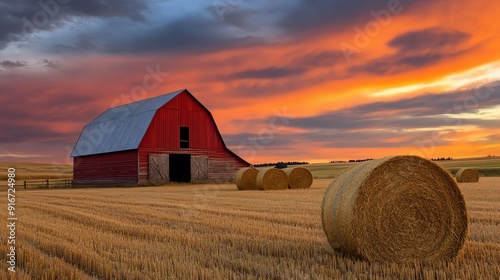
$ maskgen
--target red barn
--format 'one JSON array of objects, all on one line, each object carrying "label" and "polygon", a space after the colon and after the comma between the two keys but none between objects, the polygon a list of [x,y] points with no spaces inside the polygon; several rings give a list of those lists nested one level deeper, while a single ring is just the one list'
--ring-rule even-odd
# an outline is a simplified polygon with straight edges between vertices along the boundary
[{"label": "red barn", "polygon": [[228,149],[224,143],[212,115],[187,89],[109,109],[84,127],[71,155],[74,159],[74,184],[79,185],[135,185],[158,184],[169,182],[214,181],[232,181],[238,169],[249,166],[247,162]]}]

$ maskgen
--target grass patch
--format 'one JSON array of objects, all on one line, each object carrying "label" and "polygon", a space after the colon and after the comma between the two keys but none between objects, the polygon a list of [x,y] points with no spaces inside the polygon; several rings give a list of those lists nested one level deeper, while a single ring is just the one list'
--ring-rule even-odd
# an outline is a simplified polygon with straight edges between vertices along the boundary
[{"label": "grass patch", "polygon": [[[489,177],[500,177],[500,157],[482,157],[480,158],[474,158],[458,159],[447,161],[436,161],[439,165],[448,170],[454,175],[461,168],[465,167],[477,170],[482,176]],[[300,165],[310,170],[315,179],[328,178],[333,178],[348,168],[358,163],[322,163],[318,164]]]},{"label": "grass patch", "polygon": [[57,164],[45,164],[41,163],[19,162],[6,162],[4,163],[0,163],[0,170],[4,170],[4,172],[0,173],[0,180],[6,180],[7,176],[7,168],[15,168],[16,179],[19,180],[51,179],[58,179],[73,178],[73,165]]}]

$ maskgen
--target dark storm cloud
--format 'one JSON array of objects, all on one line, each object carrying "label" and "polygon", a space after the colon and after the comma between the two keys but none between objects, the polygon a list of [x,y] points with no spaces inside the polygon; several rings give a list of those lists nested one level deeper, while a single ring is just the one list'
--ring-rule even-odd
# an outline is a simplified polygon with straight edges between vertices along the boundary
[{"label": "dark storm cloud", "polygon": [[368,72],[377,75],[390,75],[410,71],[434,64],[441,61],[459,56],[473,50],[473,47],[463,49],[461,45],[467,42],[471,35],[457,30],[444,30],[437,27],[417,31],[413,31],[400,35],[389,41],[387,45],[396,49],[396,53],[372,60],[363,65],[352,67],[350,72],[355,73],[362,71]]},{"label": "dark storm cloud", "polygon": [[34,13],[38,10],[36,6],[37,6],[35,1],[28,3],[24,3],[27,1],[10,1],[4,0],[0,2],[0,49],[2,49],[6,46],[8,42],[16,40],[18,35],[22,33],[22,29],[24,24],[22,18],[32,17]]},{"label": "dark storm cloud", "polygon": [[364,65],[352,68],[351,70],[354,74],[359,71],[365,71],[377,75],[392,75],[404,72],[413,70],[439,62],[445,58],[449,58],[457,54],[452,54],[444,55],[440,53],[427,53],[429,54],[409,55],[411,56],[396,54],[398,55],[384,57],[376,59],[370,61]]},{"label": "dark storm cloud", "polygon": [[[393,10],[397,10],[400,13],[407,10],[420,1],[403,1],[395,0],[381,1],[359,0],[345,1],[347,0],[301,0],[287,12],[278,25],[293,36],[299,33],[313,33],[316,31],[326,31],[335,32],[340,30],[351,29],[358,25],[363,25],[370,21],[374,20],[372,13],[377,13],[382,10],[389,10],[388,6]],[[396,9],[391,8],[398,7]]]},{"label": "dark storm cloud", "polygon": [[396,61],[396,64],[401,65],[413,66],[418,67],[423,66],[434,63],[443,59],[443,54],[437,53],[427,53],[427,54],[408,56],[402,58]]},{"label": "dark storm cloud", "polygon": [[275,79],[293,76],[302,73],[306,70],[304,69],[284,68],[272,67],[267,68],[251,70],[248,70],[237,72],[232,75],[232,78],[241,79]]},{"label": "dark storm cloud", "polygon": [[[120,1],[102,1],[98,0],[84,1],[67,1],[57,0],[63,4],[59,4],[54,0],[42,1],[24,2],[2,1],[0,5],[0,49],[5,48],[9,42],[27,42],[27,35],[44,30],[52,30],[67,24],[71,25],[78,21],[92,22],[97,19],[102,28],[95,30],[86,30],[86,24],[77,25],[70,39],[58,40],[52,45],[48,41],[48,45],[55,52],[86,52],[131,53],[200,52],[241,47],[252,45],[263,45],[264,40],[250,35],[246,36],[239,34],[228,34],[227,27],[232,26],[242,30],[247,30],[249,35],[256,28],[255,21],[250,20],[249,16],[257,12],[239,9],[226,15],[224,21],[219,20],[215,17],[201,16],[195,13],[185,14],[181,17],[174,20],[166,17],[163,25],[153,24],[154,19],[145,19],[145,12],[153,9],[147,5],[155,5],[159,3],[136,0]],[[151,12],[151,16],[158,16]],[[50,3],[41,5],[37,3]],[[160,9],[166,9],[162,5]]]},{"label": "dark storm cloud", "polygon": [[[310,34],[316,31],[323,32],[325,28],[330,32],[351,27],[358,23],[362,24],[374,20],[373,14],[396,5],[401,11],[420,1],[401,2],[397,0],[390,0],[386,2],[369,1],[365,0],[343,1],[316,0],[269,7],[265,11],[258,7],[228,6],[229,10],[223,13],[222,17],[214,11],[213,5],[207,7],[206,11],[215,15],[211,18],[201,17],[195,14],[187,15],[175,21],[158,28],[153,28],[148,32],[135,36],[133,41],[110,42],[107,47],[108,52],[128,52],[132,53],[151,52],[185,51],[194,52],[218,50],[269,44],[271,40],[258,36],[243,36],[232,34],[228,34],[224,31],[226,27],[231,26],[237,29],[247,31],[249,35],[262,28],[257,22],[272,25],[291,37],[302,38],[302,32]],[[345,59],[342,52],[326,51],[307,58],[314,65],[324,66],[331,63],[343,63]],[[267,15],[274,15],[279,19],[277,23]]]},{"label": "dark storm cloud", "polygon": [[148,7],[143,1],[137,0],[117,0],[103,1],[97,0],[79,1],[75,0],[23,1],[12,1],[4,0],[0,2],[0,49],[4,49],[9,42],[15,42],[24,40],[26,35],[42,30],[50,30],[61,25],[72,17],[84,17],[91,21],[94,18],[102,18],[123,17],[138,21],[144,19],[143,13]]},{"label": "dark storm cloud", "polygon": [[314,67],[330,67],[339,64],[346,63],[345,57],[342,51],[322,51],[320,52],[307,53],[301,56],[294,59],[293,63],[298,66],[300,65],[307,68]]},{"label": "dark storm cloud", "polygon": [[[26,40],[26,35],[41,30],[51,30],[73,21],[73,18],[78,17],[91,21],[97,18],[102,20],[103,29],[109,30],[114,36],[93,31],[87,34],[88,39],[78,42],[58,43],[53,47],[58,51],[80,51],[84,50],[126,53],[183,51],[188,52],[199,52],[267,44],[270,40],[261,35],[247,36],[241,34],[257,34],[269,25],[284,32],[285,36],[299,38],[305,33],[321,32],[325,29],[332,32],[373,20],[372,13],[386,9],[388,4],[399,0],[392,0],[381,2],[364,0],[350,1],[330,1],[326,0],[304,1],[297,3],[268,5],[264,7],[244,7],[240,5],[225,13],[222,18],[216,15],[211,17],[202,16],[198,13],[186,14],[174,21],[165,18],[166,24],[160,27],[152,25],[145,16],[145,11],[149,11],[158,3],[137,0],[117,1],[102,1],[98,0],[82,1],[55,0],[23,2],[7,1],[3,0],[0,5],[0,49],[4,48],[8,42],[16,42]],[[117,25],[111,25],[110,17],[128,19]],[[214,13],[214,4],[208,6],[200,12]],[[226,27],[233,27],[233,31],[242,30],[239,34],[229,34]],[[138,21],[144,24],[145,30],[135,30]],[[405,7],[419,1],[404,2]],[[50,3],[42,5],[37,3]],[[166,7],[162,4],[161,9]]]},{"label": "dark storm cloud", "polygon": [[238,28],[242,30],[255,30],[258,28],[255,24],[256,22],[251,17],[256,15],[260,15],[264,12],[260,11],[257,11],[245,9],[241,7],[232,9],[222,13],[219,10],[219,14],[213,7],[209,7],[208,10],[209,13],[213,13],[215,18],[219,19],[224,24],[228,24]]},{"label": "dark storm cloud", "polygon": [[110,0],[106,1],[98,0],[93,0],[77,1],[73,0],[64,6],[69,14],[80,16],[87,16],[103,18],[110,17],[127,17],[136,20],[143,20],[144,18],[143,12],[149,8],[145,3],[145,1],[137,0]]},{"label": "dark storm cloud", "polygon": [[[298,54],[284,54],[282,61],[289,61],[289,63],[276,66],[265,67],[258,69],[251,68],[235,72],[227,76],[213,77],[215,79],[221,79],[233,81],[248,79],[253,80],[251,84],[247,83],[237,83],[230,89],[231,95],[225,98],[231,98],[234,102],[238,102],[237,98],[244,96],[245,97],[260,98],[268,96],[275,96],[287,94],[291,92],[317,85],[326,81],[332,81],[346,78],[349,73],[342,70],[337,67],[346,62],[342,52],[338,51],[323,51],[319,52],[309,52]],[[320,75],[309,76],[303,75],[308,71],[320,68],[325,69],[330,71],[322,71]]]},{"label": "dark storm cloud", "polygon": [[[229,79],[269,79],[290,78],[305,73],[307,70],[322,67],[328,68],[345,62],[342,52],[338,51],[321,51],[323,52],[304,53],[292,59],[288,65],[264,67],[259,69],[249,69],[236,72],[230,75]],[[331,75],[327,78],[331,81]],[[284,55],[288,57],[292,55]],[[286,58],[282,60],[288,61]]]},{"label": "dark storm cloud", "polygon": [[99,41],[104,41],[99,39],[93,35],[87,34],[77,34],[74,41],[70,41],[64,44],[57,44],[52,46],[53,50],[57,53],[75,53],[73,52],[83,53],[95,51],[99,51]]},{"label": "dark storm cloud", "polygon": [[0,62],[0,66],[4,68],[17,68],[24,67],[26,66],[26,62],[18,61],[14,61],[4,60]]},{"label": "dark storm cloud", "polygon": [[[284,71],[280,74],[283,74],[283,79],[270,79],[263,75],[259,75],[261,80],[248,83],[236,83],[236,85],[230,87],[227,91],[229,94],[223,98],[232,102],[230,103],[237,104],[237,103],[241,97],[256,99],[255,102],[260,102],[257,99],[267,97],[284,95],[299,91],[307,92],[312,87],[324,82],[325,80],[330,81],[341,79],[346,76],[340,73],[327,73],[311,78],[300,75],[309,69],[301,68],[291,68],[290,72]],[[222,77],[222,79],[239,79],[231,76],[229,77]],[[218,108],[220,104],[214,104],[212,105]],[[253,79],[258,79],[256,74]],[[285,73],[290,74],[288,77]]]},{"label": "dark storm cloud", "polygon": [[456,30],[445,30],[441,28],[435,27],[416,31],[412,31],[398,36],[388,42],[388,45],[399,50],[399,52],[416,52],[427,51],[434,52],[445,47],[458,45],[469,39],[472,35]]},{"label": "dark storm cloud", "polygon": [[[261,45],[266,42],[262,39],[250,36],[242,36],[235,38],[229,35],[224,32],[224,23],[213,19],[207,19],[194,15],[190,15],[165,24],[159,27],[153,27],[147,30],[134,33],[132,37],[126,36],[122,36],[118,39],[108,40],[103,50],[112,53],[179,53],[201,53],[224,49],[231,49],[253,45]],[[106,42],[106,37],[102,39]]]}]

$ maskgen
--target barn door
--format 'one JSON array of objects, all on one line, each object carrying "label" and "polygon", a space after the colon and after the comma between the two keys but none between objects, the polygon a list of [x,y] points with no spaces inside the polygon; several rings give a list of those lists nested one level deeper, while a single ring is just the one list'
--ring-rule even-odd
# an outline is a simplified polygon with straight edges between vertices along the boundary
[{"label": "barn door", "polygon": [[208,179],[208,156],[191,156],[191,180],[194,181],[203,181]]},{"label": "barn door", "polygon": [[164,184],[170,181],[169,176],[169,154],[149,154],[149,182],[153,184],[158,185]]}]

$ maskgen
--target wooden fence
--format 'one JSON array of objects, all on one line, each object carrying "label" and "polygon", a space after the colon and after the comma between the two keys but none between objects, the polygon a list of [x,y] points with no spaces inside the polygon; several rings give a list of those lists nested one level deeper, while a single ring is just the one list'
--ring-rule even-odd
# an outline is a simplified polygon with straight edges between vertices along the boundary
[{"label": "wooden fence", "polygon": [[25,180],[24,183],[24,189],[31,188],[66,188],[73,187],[73,180],[71,179],[45,179],[43,180]]}]

